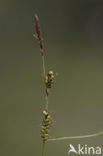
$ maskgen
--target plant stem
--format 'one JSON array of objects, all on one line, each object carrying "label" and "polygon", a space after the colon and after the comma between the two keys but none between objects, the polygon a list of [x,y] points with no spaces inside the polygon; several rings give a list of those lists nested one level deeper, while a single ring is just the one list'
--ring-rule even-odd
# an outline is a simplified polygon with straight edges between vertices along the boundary
[{"label": "plant stem", "polygon": [[45,142],[43,142],[42,147],[42,156],[44,156],[45,148]]},{"label": "plant stem", "polygon": [[[46,77],[46,75],[45,62],[44,56],[43,54],[42,59],[42,63],[43,69],[44,81]],[[45,107],[47,111],[48,109],[48,90],[46,86],[45,90],[46,96],[46,106]]]},{"label": "plant stem", "polygon": [[45,64],[44,55],[42,57],[42,61],[43,71],[44,79],[46,76]]},{"label": "plant stem", "polygon": [[[42,55],[42,62],[43,72],[44,80],[45,82],[46,75],[45,62],[44,55]],[[43,142],[42,145],[42,156],[44,156],[45,150],[45,142]],[[46,105],[45,108],[47,108],[48,104],[48,97],[46,93]],[[46,90],[44,91],[46,92]]]},{"label": "plant stem", "polygon": [[81,139],[86,138],[95,137],[103,135],[103,131],[93,134],[81,136],[76,136],[64,137],[56,138],[48,139],[48,141],[58,141],[63,140],[76,139]]},{"label": "plant stem", "polygon": [[46,109],[48,112],[48,88],[46,86]]}]

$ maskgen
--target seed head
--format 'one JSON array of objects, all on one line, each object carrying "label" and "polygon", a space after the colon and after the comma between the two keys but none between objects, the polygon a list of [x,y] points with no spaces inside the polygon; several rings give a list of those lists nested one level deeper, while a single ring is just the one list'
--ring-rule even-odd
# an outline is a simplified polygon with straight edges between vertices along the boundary
[{"label": "seed head", "polygon": [[48,111],[44,110],[43,110],[42,114],[43,112],[43,119],[41,129],[41,136],[43,140],[43,142],[47,141],[49,137],[49,132],[51,124],[51,118]]},{"label": "seed head", "polygon": [[49,70],[45,79],[45,82],[46,88],[51,88],[54,82],[54,72],[51,70]]}]

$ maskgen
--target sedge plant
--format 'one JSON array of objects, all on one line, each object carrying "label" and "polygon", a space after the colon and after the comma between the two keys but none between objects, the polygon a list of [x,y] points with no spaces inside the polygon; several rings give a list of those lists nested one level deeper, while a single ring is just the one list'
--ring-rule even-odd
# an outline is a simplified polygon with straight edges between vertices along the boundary
[{"label": "sedge plant", "polygon": [[41,58],[42,62],[43,75],[45,94],[45,100],[46,98],[44,109],[42,111],[42,116],[43,116],[40,133],[41,135],[43,147],[42,145],[42,156],[44,156],[44,154],[45,146],[46,142],[51,141],[59,141],[64,140],[77,139],[81,139],[95,137],[102,135],[103,135],[103,131],[92,134],[89,134],[81,136],[73,136],[61,137],[53,138],[49,138],[49,134],[51,125],[51,117],[49,111],[48,105],[49,91],[52,87],[52,86],[54,83],[54,72],[52,70],[48,70],[48,72],[46,72],[45,63],[44,53],[43,44],[42,34],[41,31],[39,18],[37,14],[34,15],[35,23],[35,32],[34,37],[38,40],[40,51]]}]

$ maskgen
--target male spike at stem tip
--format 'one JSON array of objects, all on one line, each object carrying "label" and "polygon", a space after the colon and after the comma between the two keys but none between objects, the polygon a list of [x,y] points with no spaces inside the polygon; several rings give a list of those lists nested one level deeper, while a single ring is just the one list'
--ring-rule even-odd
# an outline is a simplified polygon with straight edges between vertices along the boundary
[{"label": "male spike at stem tip", "polygon": [[43,51],[43,47],[42,36],[41,31],[39,18],[37,14],[34,15],[35,23],[35,29],[36,33],[34,35],[35,38],[38,39],[40,49],[40,53],[42,57],[44,55]]}]

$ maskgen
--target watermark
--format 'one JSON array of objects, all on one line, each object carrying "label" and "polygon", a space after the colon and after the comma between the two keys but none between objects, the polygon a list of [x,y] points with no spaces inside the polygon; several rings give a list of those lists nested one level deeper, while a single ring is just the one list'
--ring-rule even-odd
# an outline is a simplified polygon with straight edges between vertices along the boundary
[{"label": "watermark", "polygon": [[97,146],[93,147],[95,146],[91,146],[91,147],[87,145],[83,145],[79,144],[75,147],[71,144],[69,144],[68,153],[69,154],[76,153],[74,154],[82,155],[86,155],[84,154],[89,155],[98,155],[102,154],[102,150],[101,147]]}]

